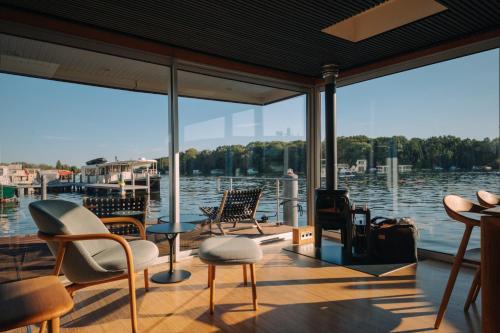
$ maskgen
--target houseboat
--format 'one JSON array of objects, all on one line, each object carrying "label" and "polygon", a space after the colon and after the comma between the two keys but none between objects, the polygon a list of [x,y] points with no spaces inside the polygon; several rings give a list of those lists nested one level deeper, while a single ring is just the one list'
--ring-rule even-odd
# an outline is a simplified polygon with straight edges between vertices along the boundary
[{"label": "houseboat", "polygon": [[149,178],[150,191],[157,192],[160,190],[160,175],[157,168],[157,161],[143,158],[135,160],[116,161],[110,162],[103,158],[98,158],[86,162],[86,165],[81,167],[81,182],[89,184],[116,184],[122,179],[126,184],[141,185],[147,185],[148,179]]},{"label": "houseboat", "polygon": [[23,168],[22,164],[17,163],[15,164],[1,165],[0,167],[2,175],[1,178],[4,184],[8,182],[9,184],[16,185],[30,185],[37,181],[39,170],[37,169],[27,168]]},{"label": "houseboat", "polygon": [[12,185],[9,174],[9,168],[6,166],[0,166],[0,203],[15,201],[16,200],[15,191],[16,189],[14,185]]}]

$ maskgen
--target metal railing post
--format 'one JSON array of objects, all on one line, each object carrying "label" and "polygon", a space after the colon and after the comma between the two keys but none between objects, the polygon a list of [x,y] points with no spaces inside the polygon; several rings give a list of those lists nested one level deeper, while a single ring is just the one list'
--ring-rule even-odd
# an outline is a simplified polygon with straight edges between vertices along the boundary
[{"label": "metal railing post", "polygon": [[217,177],[216,180],[216,187],[218,194],[221,190],[221,181],[220,177]]},{"label": "metal railing post", "polygon": [[230,190],[234,189],[233,188],[233,178],[231,177],[229,178],[230,182]]},{"label": "metal railing post", "polygon": [[276,223],[279,224],[280,206],[280,181],[278,177],[276,180]]}]

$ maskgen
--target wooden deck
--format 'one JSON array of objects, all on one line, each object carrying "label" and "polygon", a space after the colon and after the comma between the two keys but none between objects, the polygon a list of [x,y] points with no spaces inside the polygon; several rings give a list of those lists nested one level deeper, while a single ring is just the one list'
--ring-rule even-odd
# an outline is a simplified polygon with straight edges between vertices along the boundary
[{"label": "wooden deck", "polygon": [[[0,237],[0,283],[21,279],[25,279],[43,275],[50,274],[54,264],[54,259],[45,243],[35,235],[26,235],[24,236]],[[291,233],[291,227],[284,225],[277,226],[271,223],[261,224],[266,235],[261,235],[254,226],[254,223],[239,223],[236,228],[232,228],[232,224],[225,223],[224,228],[227,233],[231,235],[244,235],[251,238],[258,238],[262,240],[268,239],[283,238],[287,233]],[[200,225],[197,225],[194,231],[181,235],[180,247],[182,251],[198,248],[199,244],[210,236],[206,227],[202,233]],[[160,251],[160,256],[165,256],[169,255],[169,246],[165,236],[161,235],[148,235],[148,239],[156,243]],[[218,234],[218,228],[213,227],[214,235]]]},{"label": "wooden deck", "polygon": [[[141,332],[287,332],[423,332],[432,331],[435,315],[450,269],[450,265],[428,260],[420,262],[417,266],[398,271],[388,276],[379,278],[337,266],[324,263],[281,250],[289,242],[281,242],[262,246],[266,255],[257,266],[258,296],[260,308],[256,313],[252,311],[251,298],[251,288],[242,286],[242,267],[221,267],[217,269],[215,298],[216,302],[215,314],[211,317],[208,312],[209,292],[207,288],[207,267],[196,258],[180,262],[176,265],[194,273],[189,280],[175,285],[159,285],[152,282],[150,292],[144,293],[142,275],[138,275],[138,308],[139,328]],[[123,280],[82,290],[75,295],[76,309],[62,319],[62,332],[130,332],[127,283]],[[468,287],[472,278],[472,270],[464,268],[459,276],[445,319],[439,332],[479,332],[480,299],[466,315],[462,310]],[[152,268],[153,272],[165,270],[167,265],[163,264]],[[26,332],[20,329],[14,332]]]}]

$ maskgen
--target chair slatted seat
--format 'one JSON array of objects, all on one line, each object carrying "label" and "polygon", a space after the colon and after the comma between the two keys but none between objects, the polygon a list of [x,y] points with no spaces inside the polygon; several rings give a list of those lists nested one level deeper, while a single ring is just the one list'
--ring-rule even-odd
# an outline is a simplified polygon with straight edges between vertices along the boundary
[{"label": "chair slatted seat", "polygon": [[255,224],[259,232],[263,235],[263,231],[255,217],[259,202],[262,195],[262,189],[252,189],[248,190],[226,190],[219,206],[217,207],[199,207],[202,212],[207,218],[207,222],[202,225],[210,224],[209,225],[211,233],[212,223],[216,223],[223,234],[225,233],[222,227],[221,223],[233,223],[234,228],[238,222],[251,221]]}]

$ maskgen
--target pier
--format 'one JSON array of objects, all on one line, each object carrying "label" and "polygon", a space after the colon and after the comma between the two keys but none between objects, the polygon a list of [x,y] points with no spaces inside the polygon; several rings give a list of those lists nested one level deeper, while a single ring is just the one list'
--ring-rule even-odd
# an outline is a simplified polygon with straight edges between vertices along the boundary
[{"label": "pier", "polygon": [[[47,193],[52,193],[75,192],[79,193],[96,192],[98,191],[107,193],[121,191],[120,185],[116,184],[90,184],[79,182],[68,182],[46,183],[42,182],[41,184],[23,184],[15,185],[17,197],[21,197],[27,194],[40,194],[45,198]],[[141,191],[149,192],[149,186],[145,185],[126,185],[122,188],[127,192],[132,191],[132,192]]]}]

